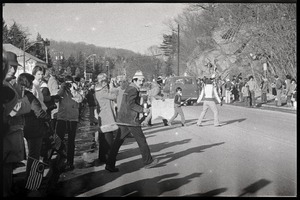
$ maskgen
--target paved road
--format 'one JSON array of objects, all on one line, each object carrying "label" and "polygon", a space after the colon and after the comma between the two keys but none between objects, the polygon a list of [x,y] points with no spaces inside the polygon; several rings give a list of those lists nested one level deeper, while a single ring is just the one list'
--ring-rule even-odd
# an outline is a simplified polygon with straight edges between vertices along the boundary
[{"label": "paved road", "polygon": [[[149,169],[143,168],[137,143],[132,138],[128,138],[120,149],[117,164],[121,172],[111,173],[104,170],[104,165],[93,167],[77,167],[74,171],[63,174],[53,196],[75,197],[110,196],[217,196],[228,197],[245,196],[249,197],[276,196],[295,196],[297,183],[296,174],[296,114],[251,108],[247,108],[229,105],[225,105],[220,108],[220,120],[224,125],[218,128],[213,126],[212,114],[209,110],[202,127],[197,127],[195,124],[203,106],[188,106],[183,108],[188,124],[187,128],[179,126],[179,117],[178,124],[171,127],[164,127],[160,121],[154,121],[154,126],[143,128],[153,156],[159,158],[159,164],[153,168]],[[90,138],[94,128],[80,132],[87,138]],[[80,152],[76,158],[77,166],[83,163]],[[88,159],[93,159],[98,155],[94,152],[88,154]]]}]

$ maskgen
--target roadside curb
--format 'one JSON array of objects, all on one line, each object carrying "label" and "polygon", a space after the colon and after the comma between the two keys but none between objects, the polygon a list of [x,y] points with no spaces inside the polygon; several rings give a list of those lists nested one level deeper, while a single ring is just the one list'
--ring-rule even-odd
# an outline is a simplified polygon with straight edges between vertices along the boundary
[{"label": "roadside curb", "polygon": [[[292,109],[288,107],[283,106],[279,107],[278,107],[275,105],[265,104],[261,104],[261,105],[257,107],[253,107],[253,109],[269,110],[273,111],[289,113],[293,114],[297,114],[297,110]],[[224,104],[222,105],[236,106],[240,107],[244,107],[246,108],[245,106],[238,104],[230,103],[232,104]]]}]

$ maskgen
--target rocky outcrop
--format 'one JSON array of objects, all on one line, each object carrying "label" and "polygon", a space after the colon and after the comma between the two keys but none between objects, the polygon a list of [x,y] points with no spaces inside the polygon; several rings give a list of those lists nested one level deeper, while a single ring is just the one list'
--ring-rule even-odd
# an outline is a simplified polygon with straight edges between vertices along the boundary
[{"label": "rocky outcrop", "polygon": [[232,28],[224,26],[214,31],[212,35],[212,39],[214,40],[214,47],[210,49],[202,51],[198,48],[195,49],[187,64],[188,69],[193,71],[201,78],[205,76],[210,77],[214,73],[224,79],[229,76],[230,77],[238,73],[252,74],[259,70],[261,63],[259,62],[254,62],[249,58],[248,53],[249,49],[248,44],[250,40],[251,30],[249,32],[249,27],[243,27],[242,25],[238,25],[238,28]]}]

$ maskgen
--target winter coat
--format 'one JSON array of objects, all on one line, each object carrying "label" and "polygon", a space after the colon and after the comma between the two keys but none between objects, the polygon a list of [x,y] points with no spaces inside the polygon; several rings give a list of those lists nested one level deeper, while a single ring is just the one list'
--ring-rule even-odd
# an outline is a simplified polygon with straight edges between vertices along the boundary
[{"label": "winter coat", "polygon": [[59,102],[58,112],[57,115],[57,119],[60,120],[70,121],[74,121],[78,122],[79,118],[79,104],[83,99],[83,98],[79,93],[75,91],[73,92],[68,88],[67,87],[65,83],[64,82],[61,86],[60,91],[59,89],[58,94],[61,98]]},{"label": "winter coat", "polygon": [[290,96],[292,95],[291,84],[291,80],[290,79],[286,79],[285,81],[286,89],[286,93],[289,97]]},{"label": "winter coat", "polygon": [[233,86],[232,82],[228,81],[225,83],[225,89],[227,90],[231,90],[232,86]]},{"label": "winter coat", "polygon": [[181,107],[182,103],[181,105],[181,95],[178,93],[176,93],[174,99],[174,107]]},{"label": "winter coat", "polygon": [[131,83],[126,89],[123,95],[123,96],[120,109],[117,120],[118,124],[124,125],[127,126],[140,126],[139,113],[143,113],[143,106],[140,105],[140,92],[138,87],[133,83]]},{"label": "winter coat", "polygon": [[25,122],[23,114],[30,112],[30,103],[27,96],[21,97],[21,91],[18,85],[13,86],[4,80],[2,84],[12,89],[15,94],[12,100],[2,105],[3,107],[3,124],[7,124],[7,129],[1,134],[3,143],[3,158],[2,158],[5,163],[15,162],[19,162],[24,160],[24,148],[25,150],[23,135],[23,129]]},{"label": "winter coat", "polygon": [[25,114],[24,117],[25,117],[24,136],[27,139],[38,138],[43,137],[46,131],[46,129],[45,122],[50,120],[50,115],[48,114],[43,110],[41,105],[38,99],[29,91],[25,91],[25,96],[27,96],[31,104],[31,110],[30,112]]},{"label": "winter coat", "polygon": [[276,90],[283,89],[283,85],[284,85],[283,81],[281,79],[277,78],[275,82],[275,86]]},{"label": "winter coat", "polygon": [[255,81],[254,80],[250,80],[246,83],[249,85],[249,91],[253,91],[257,90],[257,86]]},{"label": "winter coat", "polygon": [[249,87],[244,86],[243,85],[242,90],[243,97],[249,97],[250,96],[249,92],[250,94]]},{"label": "winter coat", "polygon": [[114,107],[114,101],[115,101],[117,97],[115,93],[111,93],[107,86],[103,86],[105,87],[99,87],[101,88],[96,87],[95,92],[95,96],[97,101],[100,108],[99,119],[99,124],[100,128],[105,126],[109,126],[116,123],[115,118],[116,120],[116,115]]},{"label": "winter coat", "polygon": [[47,107],[47,113],[49,108],[53,108],[54,105],[55,107],[55,102],[54,98],[51,97],[50,91],[47,85],[47,83],[43,82],[40,87],[44,98],[44,102]]},{"label": "winter coat", "polygon": [[290,87],[291,93],[294,93],[296,89],[297,85],[295,82],[293,83],[291,83]]},{"label": "winter coat", "polygon": [[52,96],[57,94],[59,90],[59,87],[58,82],[54,76],[50,76],[50,77],[47,84],[49,90],[51,95]]},{"label": "winter coat", "polygon": [[120,108],[124,92],[125,92],[125,89],[123,89],[120,87],[118,87],[117,90],[118,90],[117,95],[117,101],[116,99],[117,103],[117,112],[121,111],[120,110]]},{"label": "winter coat", "polygon": [[261,87],[261,92],[263,93],[267,93],[268,91],[269,85],[268,81],[263,81]]}]

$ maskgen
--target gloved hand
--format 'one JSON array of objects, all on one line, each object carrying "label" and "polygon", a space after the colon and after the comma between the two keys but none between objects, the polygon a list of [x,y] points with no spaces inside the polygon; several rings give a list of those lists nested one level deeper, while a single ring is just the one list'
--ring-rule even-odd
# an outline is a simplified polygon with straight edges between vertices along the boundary
[{"label": "gloved hand", "polygon": [[54,100],[56,102],[60,100],[61,98],[61,96],[57,95],[53,95],[52,97],[51,95],[51,100]]}]

